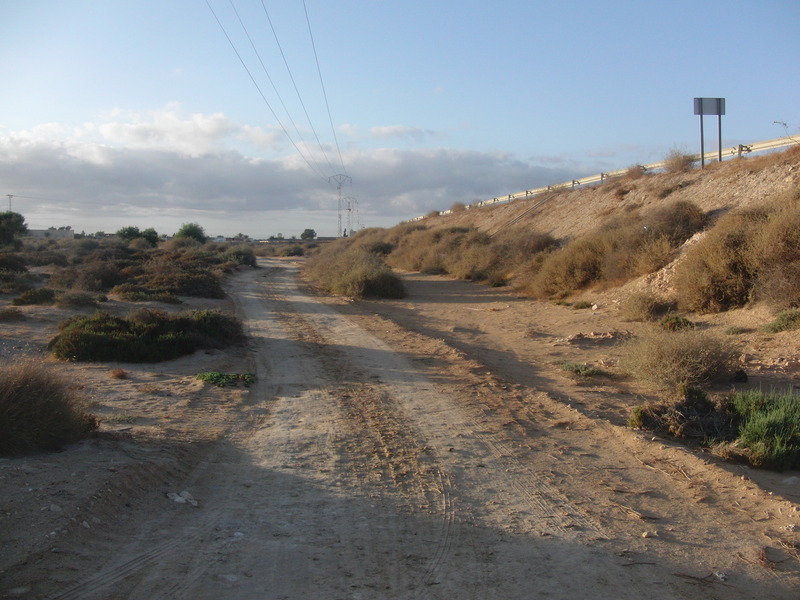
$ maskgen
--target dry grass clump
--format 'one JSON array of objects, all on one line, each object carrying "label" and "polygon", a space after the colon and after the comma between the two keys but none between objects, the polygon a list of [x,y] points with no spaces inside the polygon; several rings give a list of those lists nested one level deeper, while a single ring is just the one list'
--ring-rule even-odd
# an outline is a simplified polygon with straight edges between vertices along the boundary
[{"label": "dry grass clump", "polygon": [[701,241],[689,250],[676,269],[675,282],[679,304],[686,310],[702,312],[717,312],[742,306],[753,300],[763,300],[780,309],[800,305],[800,231],[800,186],[758,207],[736,211],[723,216]]},{"label": "dry grass clump", "polygon": [[461,226],[442,229],[424,229],[416,228],[398,232],[387,260],[393,266],[407,270],[433,274],[447,274],[457,278],[499,285],[524,272],[524,266],[533,260],[535,256],[555,246],[555,240],[550,236],[515,228],[506,229],[493,236],[472,227]]},{"label": "dry grass clump", "polygon": [[643,322],[656,320],[667,314],[672,309],[672,303],[663,300],[654,294],[649,292],[637,292],[631,294],[620,303],[620,316],[627,321]]},{"label": "dry grass clump", "polygon": [[38,360],[0,366],[0,455],[10,455],[39,450],[56,450],[64,444],[77,441],[98,428],[98,419],[86,412],[86,401],[75,392],[70,383],[48,366]]},{"label": "dry grass clump", "polygon": [[339,251],[331,251],[319,254],[307,263],[304,272],[313,283],[327,292],[343,296],[362,298],[402,298],[406,293],[401,279],[396,276],[380,256],[358,245],[344,242],[337,244]]},{"label": "dry grass clump", "polygon": [[706,216],[693,202],[677,201],[643,212],[635,210],[625,215],[612,218],[596,230],[575,240],[546,258],[531,281],[528,291],[537,297],[562,298],[594,284],[610,285],[618,284],[638,276],[656,271],[667,264],[672,258],[676,249],[704,225]]},{"label": "dry grass clump", "polygon": [[695,161],[692,156],[677,149],[671,149],[664,160],[664,166],[667,171],[671,173],[680,173],[688,171],[694,167]]},{"label": "dry grass clump", "polygon": [[8,307],[6,308],[0,309],[0,322],[6,322],[21,321],[27,318],[23,312],[17,308],[13,307]]},{"label": "dry grass clump", "polygon": [[653,328],[625,343],[620,367],[633,376],[660,387],[676,389],[680,387],[727,380],[734,371],[736,353],[732,345],[723,339],[692,329],[683,329],[676,331],[669,331],[658,328]]}]

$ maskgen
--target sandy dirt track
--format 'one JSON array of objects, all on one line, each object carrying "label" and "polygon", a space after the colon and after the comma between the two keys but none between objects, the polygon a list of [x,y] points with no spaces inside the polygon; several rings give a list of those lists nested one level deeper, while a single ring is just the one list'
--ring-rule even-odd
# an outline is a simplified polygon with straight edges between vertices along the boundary
[{"label": "sandy dirt track", "polygon": [[[262,261],[262,268],[235,275],[230,293],[250,335],[250,346],[230,367],[254,370],[258,380],[248,393],[231,392],[200,412],[197,400],[174,406],[174,417],[192,414],[171,432],[177,443],[143,447],[135,439],[105,440],[65,453],[93,453],[96,468],[112,460],[115,473],[128,473],[82,507],[83,514],[48,537],[55,518],[40,499],[49,521],[41,523],[7,502],[2,527],[30,525],[35,541],[4,534],[1,597],[79,599],[112,598],[260,599],[455,598],[726,598],[797,598],[800,581],[797,488],[781,484],[792,474],[758,474],[739,466],[721,466],[705,456],[620,426],[625,409],[635,398],[616,381],[585,387],[558,375],[551,362],[575,348],[568,336],[600,327],[600,334],[578,337],[589,361],[614,353],[603,344],[617,336],[600,321],[603,312],[560,316],[559,307],[522,303],[506,292],[430,277],[408,275],[409,298],[394,302],[351,302],[314,296],[298,280],[296,263],[274,259]],[[39,485],[66,457],[3,463],[3,485]],[[196,502],[177,502],[165,495],[184,491]],[[185,373],[198,372],[196,361],[179,364]],[[611,393],[627,399],[622,404],[602,400]],[[201,393],[193,383],[183,380],[183,390]]]}]

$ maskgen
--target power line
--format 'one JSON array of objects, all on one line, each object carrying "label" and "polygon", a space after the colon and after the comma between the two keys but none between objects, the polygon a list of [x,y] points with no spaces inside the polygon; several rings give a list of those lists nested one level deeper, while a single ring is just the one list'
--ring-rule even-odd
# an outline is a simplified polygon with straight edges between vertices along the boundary
[{"label": "power line", "polygon": [[343,173],[347,173],[343,160],[338,140],[332,118],[329,104],[317,53],[307,8],[305,0],[303,0],[303,4],[308,30],[316,63],[318,73],[329,120],[336,147],[342,168]]},{"label": "power line", "polygon": [[298,99],[302,107],[308,123],[320,148],[321,151],[332,172],[336,171],[330,162],[311,119],[305,104],[303,100],[280,42],[273,24],[263,0],[261,0],[261,4],[268,22],[272,31],[274,39],[282,57],[285,66],[290,79],[292,83]]},{"label": "power line", "polygon": [[281,129],[289,140],[298,153],[311,170],[324,180],[325,178],[309,161],[294,141],[269,102],[251,72],[226,30],[224,26],[208,0],[205,1],[207,5],[234,52],[263,100],[276,120]]},{"label": "power line", "polygon": [[[290,113],[261,56],[246,26],[234,4],[233,0],[229,0],[231,6],[258,60],[261,65],[262,69],[273,89],[296,133],[300,141],[304,146],[308,152],[310,157],[313,156],[298,127]],[[331,171],[334,170],[323,150],[323,155]]]}]

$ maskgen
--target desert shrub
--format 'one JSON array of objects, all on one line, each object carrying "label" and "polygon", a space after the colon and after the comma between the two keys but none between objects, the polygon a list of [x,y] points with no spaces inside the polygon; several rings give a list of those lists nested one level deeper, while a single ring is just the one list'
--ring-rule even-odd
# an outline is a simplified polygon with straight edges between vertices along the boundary
[{"label": "desert shrub", "polygon": [[34,287],[35,276],[29,273],[25,273],[21,272],[4,270],[0,269],[0,293],[9,294],[20,294]]},{"label": "desert shrub", "polygon": [[686,309],[704,312],[716,312],[742,306],[753,300],[764,300],[777,308],[797,307],[800,302],[800,199],[800,187],[796,187],[756,207],[733,212],[723,216],[701,241],[688,250],[675,272],[675,283],[680,304]]},{"label": "desert shrub", "polygon": [[12,304],[16,306],[25,305],[49,305],[54,303],[59,292],[55,289],[44,287],[46,288],[37,288],[28,290],[12,300]]},{"label": "desert shrub", "polygon": [[23,273],[27,271],[26,264],[24,257],[18,253],[4,252],[0,252],[0,270],[5,271]]},{"label": "desert shrub", "polygon": [[624,344],[620,367],[633,376],[658,386],[675,389],[683,386],[726,380],[734,370],[735,360],[735,352],[733,346],[721,339],[693,329],[673,331],[654,328]]},{"label": "desert shrub", "polygon": [[583,300],[575,302],[572,306],[572,310],[582,310],[592,308],[593,304],[592,302],[584,300]]},{"label": "desert shrub", "polygon": [[25,320],[26,316],[18,308],[10,307],[0,309],[0,322],[9,322]]},{"label": "desert shrub", "polygon": [[110,373],[111,378],[119,380],[128,379],[128,372],[121,368],[113,368]]},{"label": "desert shrub", "polygon": [[173,293],[154,289],[150,289],[143,286],[130,283],[125,283],[110,289],[110,293],[116,295],[122,300],[134,302],[143,302],[147,301],[168,303],[169,304],[182,304],[181,300]]},{"label": "desert shrub", "polygon": [[56,450],[65,444],[79,440],[98,428],[98,420],[87,412],[85,400],[78,396],[69,382],[43,363],[38,361],[27,361],[0,366],[0,454],[10,455],[39,450]]},{"label": "desert shrub", "polygon": [[670,314],[663,317],[659,322],[659,326],[666,331],[677,331],[694,329],[696,327],[695,323],[688,319],[688,318],[677,315]]},{"label": "desert shrub", "polygon": [[455,213],[462,212],[466,210],[466,207],[464,203],[460,202],[456,202],[451,205],[450,212]]},{"label": "desert shrub", "polygon": [[735,417],[730,413],[727,401],[713,401],[700,388],[685,386],[678,390],[678,399],[644,403],[633,408],[628,421],[630,427],[664,433],[680,438],[689,438],[705,444],[734,438],[736,434]]},{"label": "desert shrub", "polygon": [[646,321],[652,321],[662,316],[671,309],[671,304],[658,298],[657,296],[649,292],[637,292],[631,294],[620,303],[620,315],[624,320],[641,322]]},{"label": "desert shrub", "polygon": [[340,252],[331,252],[317,256],[306,265],[306,274],[318,286],[326,291],[338,295],[363,298],[369,297],[384,298],[400,298],[406,295],[402,281],[379,256],[361,247],[352,247]]},{"label": "desert shrub", "polygon": [[769,333],[776,333],[784,331],[794,330],[800,328],[800,309],[789,309],[778,314],[774,321],[762,327],[762,331]]},{"label": "desert shrub", "polygon": [[220,255],[222,259],[227,262],[232,262],[238,265],[242,265],[256,267],[257,263],[255,254],[252,248],[248,246],[243,246],[239,245],[231,248],[225,251]]},{"label": "desert shrub", "polygon": [[747,449],[746,456],[752,465],[780,469],[800,469],[800,397],[790,390],[783,393],[774,391],[767,393],[760,390],[753,390],[737,392],[732,397],[730,403],[740,421],[737,442],[739,446]]},{"label": "desert shrub", "polygon": [[642,212],[637,210],[612,218],[595,230],[570,242],[567,246],[547,256],[541,264],[538,272],[531,280],[529,291],[539,297],[563,297],[594,284],[608,285],[621,283],[635,277],[656,271],[670,262],[677,248],[703,226],[705,219],[703,212],[693,203],[677,201]]},{"label": "desert shrub", "polygon": [[66,360],[93,361],[155,362],[176,358],[201,349],[224,347],[245,339],[241,324],[237,319],[215,311],[198,311],[173,315],[160,311],[140,309],[131,313],[127,318],[115,317],[100,311],[89,317],[73,317],[60,325],[61,332],[49,343],[48,347],[55,357]]},{"label": "desert shrub", "polygon": [[225,373],[214,371],[202,372],[196,375],[197,379],[219,387],[232,387],[237,386],[240,382],[245,387],[249,387],[255,380],[255,375],[251,373]]},{"label": "desert shrub", "polygon": [[679,305],[686,310],[701,312],[717,312],[746,304],[750,299],[757,266],[752,263],[749,248],[759,228],[766,220],[766,212],[761,209],[751,209],[729,214],[721,218],[715,227],[699,242],[690,248],[676,268],[674,278]]},{"label": "desert shrub", "polygon": [[572,362],[565,362],[560,365],[561,370],[568,372],[575,376],[580,378],[597,376],[601,375],[605,375],[605,372],[589,364]]},{"label": "desert shrub", "polygon": [[602,246],[595,239],[579,238],[565,247],[553,253],[546,258],[533,278],[529,289],[536,297],[547,297],[562,298],[600,279],[602,273],[604,253]]},{"label": "desert shrub", "polygon": [[66,292],[58,296],[56,300],[56,304],[61,307],[75,308],[92,307],[97,306],[97,296],[86,292],[72,291],[74,292]]},{"label": "desert shrub", "polygon": [[694,166],[695,162],[694,158],[690,155],[677,149],[671,149],[664,160],[664,168],[671,173],[679,173],[689,171]]}]

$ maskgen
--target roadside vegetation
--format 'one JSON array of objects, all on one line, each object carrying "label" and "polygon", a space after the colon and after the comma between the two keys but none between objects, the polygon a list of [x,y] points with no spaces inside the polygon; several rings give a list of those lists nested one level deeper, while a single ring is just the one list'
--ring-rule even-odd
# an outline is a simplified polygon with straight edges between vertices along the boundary
[{"label": "roadside vegetation", "polygon": [[[674,294],[667,298],[646,290],[625,295],[618,309],[625,320],[648,324],[641,333],[624,344],[619,370],[659,393],[665,399],[635,408],[630,424],[679,437],[693,437],[714,448],[739,448],[737,456],[759,466],[798,467],[793,448],[800,443],[796,429],[776,434],[763,422],[790,422],[783,417],[755,417],[762,408],[779,404],[781,415],[792,415],[797,398],[790,393],[756,403],[758,410],[745,409],[737,396],[711,400],[703,390],[728,385],[744,374],[737,369],[739,353],[735,336],[745,330],[733,327],[718,336],[695,324],[690,314],[720,312],[761,302],[773,309],[775,319],[761,327],[765,333],[779,333],[800,328],[800,187],[722,215],[705,213],[691,201],[670,199],[671,194],[693,183],[679,178],[696,166],[687,154],[674,149],[667,157],[666,176],[656,180],[639,167],[631,167],[625,175],[604,184],[621,202],[636,188],[661,201],[644,206],[633,202],[598,222],[597,228],[563,240],[535,230],[535,219],[487,229],[479,217],[468,219],[474,209],[457,202],[451,206],[452,220],[433,211],[423,218],[388,229],[369,229],[319,249],[305,270],[310,281],[325,291],[355,297],[369,296],[396,297],[396,287],[366,286],[369,277],[362,274],[371,269],[382,279],[390,277],[390,269],[427,273],[512,288],[518,293],[575,307],[592,307],[585,299],[588,293],[614,288],[674,263]],[[797,157],[800,148],[710,167],[748,174]],[[586,364],[566,363],[561,368],[576,377],[595,375]]]},{"label": "roadside vegetation", "polygon": [[131,312],[127,317],[116,317],[104,312],[97,312],[90,317],[76,316],[60,324],[60,333],[49,343],[49,349],[55,357],[65,360],[76,361],[105,362],[109,361],[150,363],[173,359],[204,349],[222,348],[244,340],[242,325],[237,319],[217,311],[195,311],[170,314],[160,310],[148,309],[139,309]]},{"label": "roadside vegetation", "polygon": [[55,368],[40,361],[30,360],[11,364],[0,365],[0,455],[13,455],[42,450],[49,451],[59,449],[62,445],[77,441],[91,434],[98,426],[98,420],[87,411],[87,402],[74,389],[70,381],[55,372]]}]

